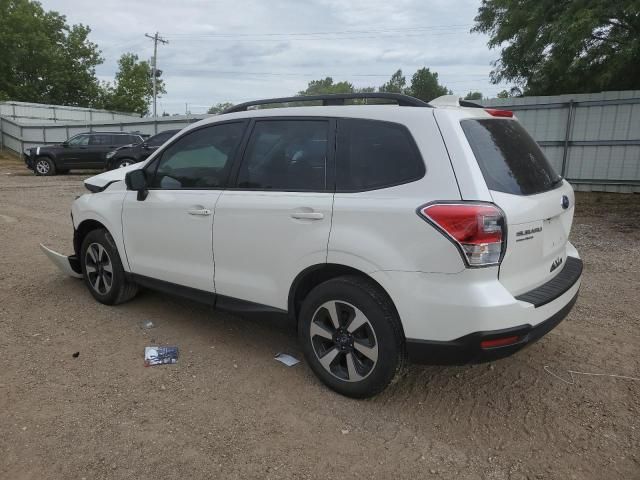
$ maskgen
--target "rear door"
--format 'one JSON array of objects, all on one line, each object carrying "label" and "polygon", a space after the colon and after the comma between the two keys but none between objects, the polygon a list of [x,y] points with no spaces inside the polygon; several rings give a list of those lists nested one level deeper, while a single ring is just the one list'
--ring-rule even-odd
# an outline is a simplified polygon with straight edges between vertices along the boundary
[{"label": "rear door", "polygon": [[297,274],[309,266],[326,262],[333,201],[332,166],[335,125],[333,120],[318,118],[288,119],[262,119],[252,122],[250,135],[243,158],[235,173],[235,185],[223,192],[216,206],[213,234],[213,243],[216,269],[215,284],[217,294],[286,310],[289,288]]},{"label": "rear door", "polygon": [[555,172],[539,147],[517,120],[490,118],[470,118],[459,121],[481,171],[494,203],[500,207],[506,215],[508,231],[506,250],[499,272],[500,280],[513,295],[518,295],[545,283],[559,273],[566,262],[569,235],[574,213],[574,195],[571,186]]}]

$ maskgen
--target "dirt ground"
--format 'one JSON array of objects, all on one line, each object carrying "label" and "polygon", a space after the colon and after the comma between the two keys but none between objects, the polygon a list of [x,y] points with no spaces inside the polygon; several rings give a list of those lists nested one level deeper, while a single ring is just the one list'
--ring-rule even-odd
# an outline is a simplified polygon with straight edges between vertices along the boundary
[{"label": "dirt ground", "polygon": [[[623,378],[577,375],[572,383],[566,370],[640,377],[640,195],[579,194],[572,240],[586,261],[581,295],[571,315],[544,339],[512,357],[495,363],[461,367],[410,367],[406,377],[372,400],[357,401],[341,397],[321,385],[304,362],[290,369],[272,359],[281,350],[302,358],[292,328],[264,319],[245,319],[210,311],[204,306],[146,291],[129,303],[112,308],[96,303],[81,281],[63,276],[37,248],[40,242],[70,254],[72,229],[69,213],[72,199],[84,192],[81,175],[35,177],[18,161],[0,158],[0,421],[0,479],[201,478],[257,478],[640,479],[640,382]],[[177,365],[144,368],[143,347],[152,344],[178,345],[181,355]],[[140,323],[151,319],[156,327],[145,331]],[[569,384],[547,373],[545,366]]]}]

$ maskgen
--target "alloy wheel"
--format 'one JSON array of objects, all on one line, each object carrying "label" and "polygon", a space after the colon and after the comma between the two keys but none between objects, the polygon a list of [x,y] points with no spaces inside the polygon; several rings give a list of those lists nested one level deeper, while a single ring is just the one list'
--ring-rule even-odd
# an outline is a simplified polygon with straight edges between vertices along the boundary
[{"label": "alloy wheel", "polygon": [[50,170],[50,166],[48,161],[46,160],[39,160],[36,164],[36,169],[39,174],[44,175],[48,174]]},{"label": "alloy wheel", "polygon": [[113,282],[113,268],[111,260],[105,248],[100,243],[91,243],[88,247],[85,254],[85,266],[87,277],[94,291],[101,295],[107,295],[111,290]]},{"label": "alloy wheel", "polygon": [[360,381],[367,377],[373,370],[378,360],[378,342],[372,325],[364,313],[354,306],[346,302],[334,300],[323,303],[315,312],[312,319],[309,333],[314,352],[318,360],[325,370],[335,377],[343,381],[354,382]]}]

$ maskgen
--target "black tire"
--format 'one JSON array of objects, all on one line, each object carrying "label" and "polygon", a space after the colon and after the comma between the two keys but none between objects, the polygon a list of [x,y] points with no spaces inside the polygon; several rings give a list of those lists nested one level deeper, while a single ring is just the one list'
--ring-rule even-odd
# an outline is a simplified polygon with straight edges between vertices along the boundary
[{"label": "black tire", "polygon": [[138,290],[137,284],[127,280],[114,240],[108,231],[104,229],[97,229],[88,233],[82,242],[80,259],[84,281],[93,297],[101,303],[108,305],[116,305],[127,301],[134,297]]},{"label": "black tire", "polygon": [[[357,276],[342,276],[325,282],[314,288],[303,301],[298,322],[299,339],[306,359],[311,368],[323,383],[340,394],[354,398],[365,398],[373,396],[385,389],[404,369],[406,358],[403,330],[396,311],[390,299],[373,281]],[[330,323],[332,318],[326,305],[335,305],[340,328],[336,328]],[[366,322],[351,332],[347,329],[355,323],[354,316],[364,314]],[[375,350],[375,362],[361,353],[362,345],[367,345],[368,355]],[[311,335],[312,323],[315,333],[322,325],[323,335]],[[333,355],[333,360],[326,368],[320,359],[326,360]],[[328,332],[332,335],[332,340],[325,337]]]},{"label": "black tire", "polygon": [[54,162],[50,158],[46,157],[39,157],[35,159],[34,168],[34,173],[39,176],[51,176],[56,174],[56,168]]},{"label": "black tire", "polygon": [[116,169],[125,167],[133,164],[136,163],[133,159],[128,158],[124,158],[122,159],[116,160],[113,165],[113,169]]}]

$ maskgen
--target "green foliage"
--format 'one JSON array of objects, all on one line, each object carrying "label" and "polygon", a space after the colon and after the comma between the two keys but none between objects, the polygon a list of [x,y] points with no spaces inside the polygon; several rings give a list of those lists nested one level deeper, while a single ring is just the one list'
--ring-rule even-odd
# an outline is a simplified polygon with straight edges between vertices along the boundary
[{"label": "green foliage", "polygon": [[210,109],[206,112],[209,114],[219,114],[221,113],[228,108],[232,107],[235,104],[228,102],[221,102],[223,103],[218,103],[215,105],[209,108]]},{"label": "green foliage", "polygon": [[306,90],[298,92],[298,95],[305,96],[314,95],[329,94],[352,93],[355,91],[353,85],[346,81],[334,83],[332,77],[327,77],[324,79],[310,81]]},{"label": "green foliage", "polygon": [[514,82],[528,95],[550,95],[568,93],[585,93],[612,90],[640,89],[640,3],[636,0],[483,0],[476,17],[474,30],[490,35],[489,47],[502,49],[491,76],[494,84],[504,80]]},{"label": "green foliage", "polygon": [[429,68],[423,67],[413,74],[409,94],[424,101],[428,102],[442,95],[452,94],[453,92],[446,87],[439,84],[438,79],[438,72],[430,72]]},{"label": "green foliage", "polygon": [[483,97],[481,92],[477,91],[471,91],[463,98],[466,100],[482,100]]},{"label": "green foliage", "polygon": [[497,94],[497,98],[502,98],[519,97],[523,96],[522,90],[518,87],[513,87],[509,90],[503,90]]},{"label": "green foliage", "polygon": [[95,75],[95,67],[103,62],[97,46],[87,39],[91,29],[82,25],[68,26],[65,16],[53,11],[47,13],[39,2],[24,0],[0,0],[0,99],[79,106],[92,106],[94,101],[98,97],[99,83]]},{"label": "green foliage", "polygon": [[[138,56],[132,53],[124,53],[118,61],[119,69],[116,74],[114,84],[105,83],[102,88],[100,105],[104,109],[138,113],[145,116],[149,111],[149,106],[153,96],[152,68],[148,61],[139,61]],[[157,77],[157,96],[166,92],[163,81]]]},{"label": "green foliage", "polygon": [[406,83],[406,79],[403,74],[401,69],[399,69],[391,76],[390,80],[379,87],[379,92],[396,93],[407,93]]}]

